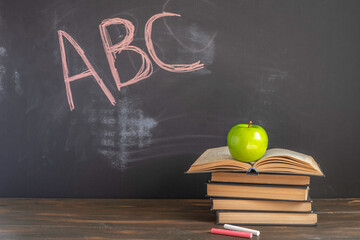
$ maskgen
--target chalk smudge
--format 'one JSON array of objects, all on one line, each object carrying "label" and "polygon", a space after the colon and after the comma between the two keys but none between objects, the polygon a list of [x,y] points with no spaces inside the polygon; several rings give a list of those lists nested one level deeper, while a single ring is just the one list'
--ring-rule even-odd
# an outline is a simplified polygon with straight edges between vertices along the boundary
[{"label": "chalk smudge", "polygon": [[270,73],[268,77],[268,81],[283,80],[287,78],[288,77],[288,73],[284,71],[282,71],[278,72]]},{"label": "chalk smudge", "polygon": [[[166,18],[163,18],[163,21],[166,28],[176,41],[184,48],[192,52],[197,53],[205,51],[205,50],[211,46],[217,34],[217,32],[216,32],[211,36],[210,37],[208,34],[207,39],[201,40],[200,42],[202,45],[202,47],[200,48],[191,47],[182,42],[179,37],[176,36],[176,35],[167,22]],[[163,6],[162,10],[164,11],[162,12],[166,12],[165,8],[170,1],[168,0]],[[193,31],[194,35],[200,36],[199,35],[199,29],[196,30],[198,31]]]},{"label": "chalk smudge", "polygon": [[0,56],[2,57],[7,56],[7,53],[6,48],[2,47],[0,47]]},{"label": "chalk smudge", "polygon": [[99,144],[98,153],[104,157],[110,164],[114,168],[121,170],[125,170],[130,162],[135,162],[131,157],[131,153],[135,150],[146,148],[152,143],[152,129],[158,125],[157,121],[150,117],[147,117],[143,111],[135,107],[131,100],[126,97],[117,103],[116,108],[106,109],[101,109],[98,114],[93,110],[89,110],[88,121],[90,123],[97,124],[97,130],[94,128],[99,139]]},{"label": "chalk smudge", "polygon": [[6,68],[2,65],[0,65],[0,91],[2,92],[4,91],[3,82],[3,78],[6,72]]},{"label": "chalk smudge", "polygon": [[[166,18],[163,18],[163,22],[170,36],[172,36],[178,44],[182,47],[182,51],[188,51],[193,54],[193,58],[197,57],[201,59],[204,65],[203,71],[195,71],[194,74],[208,74],[212,72],[204,67],[207,65],[211,65],[214,61],[215,49],[215,38],[218,32],[211,34],[204,31],[199,27],[195,24],[193,24],[186,29],[187,32],[183,32],[183,34],[186,33],[187,36],[178,37],[177,35],[167,22]],[[166,8],[170,1],[171,0],[167,0],[162,7],[162,11],[166,13]],[[190,41],[186,44],[182,39],[186,39],[187,37]],[[204,2],[211,5],[214,4],[208,2]],[[180,62],[183,60],[181,59],[176,60]]]},{"label": "chalk smudge", "polygon": [[[272,69],[267,73],[262,73],[261,75],[261,79],[260,83],[259,90],[261,94],[259,98],[264,106],[264,110],[272,106],[274,101],[274,96],[277,96],[277,91],[279,90],[279,86],[281,86],[280,82],[286,81],[288,78],[288,72],[279,70]],[[260,121],[259,124],[263,124]]]},{"label": "chalk smudge", "polygon": [[13,76],[15,84],[15,91],[18,95],[22,95],[23,94],[23,90],[21,86],[20,77],[20,73],[16,70],[15,69]]},{"label": "chalk smudge", "polygon": [[4,82],[4,77],[6,73],[6,68],[3,64],[3,58],[7,56],[7,53],[6,48],[2,47],[0,47],[0,100],[3,99],[5,93]]}]

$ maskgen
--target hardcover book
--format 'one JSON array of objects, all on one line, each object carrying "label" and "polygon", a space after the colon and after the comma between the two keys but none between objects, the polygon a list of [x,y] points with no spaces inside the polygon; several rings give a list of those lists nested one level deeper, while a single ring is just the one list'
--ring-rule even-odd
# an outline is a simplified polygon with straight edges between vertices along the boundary
[{"label": "hardcover book", "polygon": [[245,211],[253,211],[257,212],[261,211],[272,212],[312,212],[312,205],[311,201],[294,201],[272,200],[246,199],[226,198],[228,199],[222,198],[212,198],[212,210],[222,210]]},{"label": "hardcover book", "polygon": [[276,174],[262,174],[264,173],[256,174],[252,174],[237,172],[211,172],[211,181],[216,182],[228,182],[241,183],[264,184],[269,184],[292,185],[310,185],[310,176],[300,175]]},{"label": "hardcover book", "polygon": [[262,199],[288,200],[293,201],[307,201],[309,198],[309,186],[294,186],[268,185],[247,184],[227,183],[223,183],[211,182],[207,184],[207,195],[211,197],[234,198]]},{"label": "hardcover book", "polygon": [[285,212],[287,213],[269,212],[247,212],[225,211],[217,211],[217,224],[230,224],[253,225],[304,225],[313,226],[317,224],[317,214],[313,212],[309,213],[291,213]]}]

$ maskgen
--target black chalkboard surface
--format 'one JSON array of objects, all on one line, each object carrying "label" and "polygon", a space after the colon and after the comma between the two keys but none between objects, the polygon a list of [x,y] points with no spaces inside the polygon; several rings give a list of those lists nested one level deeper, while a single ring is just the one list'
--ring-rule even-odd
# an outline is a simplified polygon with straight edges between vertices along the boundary
[{"label": "black chalkboard surface", "polygon": [[8,1],[0,0],[0,197],[42,197],[201,198],[205,196],[205,185],[208,175],[185,175],[184,173],[195,159],[206,149],[225,145],[227,132],[233,125],[251,120],[265,129],[269,137],[269,146],[286,148],[313,155],[326,174],[326,178],[312,179],[311,197],[360,197],[360,180],[356,172],[359,167],[360,103],[360,1],[288,1],[251,0],[237,1],[203,0],[193,1],[160,0],[46,1]]}]

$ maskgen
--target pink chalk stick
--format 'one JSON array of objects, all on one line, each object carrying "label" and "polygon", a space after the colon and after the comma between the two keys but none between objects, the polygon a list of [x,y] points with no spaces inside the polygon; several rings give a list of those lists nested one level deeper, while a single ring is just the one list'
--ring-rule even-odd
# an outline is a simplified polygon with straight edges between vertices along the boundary
[{"label": "pink chalk stick", "polygon": [[233,231],[229,230],[213,228],[211,229],[211,233],[216,234],[231,236],[247,238],[252,238],[252,233],[246,232]]}]

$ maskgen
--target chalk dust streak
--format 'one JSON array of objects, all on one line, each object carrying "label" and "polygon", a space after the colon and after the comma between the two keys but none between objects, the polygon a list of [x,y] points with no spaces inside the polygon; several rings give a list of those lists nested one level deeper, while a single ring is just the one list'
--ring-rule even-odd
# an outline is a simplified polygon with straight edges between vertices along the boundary
[{"label": "chalk dust streak", "polygon": [[[178,43],[184,48],[194,53],[199,53],[204,51],[208,48],[210,47],[214,40],[217,35],[217,32],[215,32],[207,43],[208,44],[205,44],[203,48],[197,49],[196,49],[189,47],[180,40],[172,30],[168,24],[165,18],[163,20],[165,26],[169,32]],[[167,11],[165,9],[170,0],[167,0],[163,6],[162,11],[165,12]],[[213,3],[205,1],[202,1],[210,5],[211,5],[218,7]]]}]

